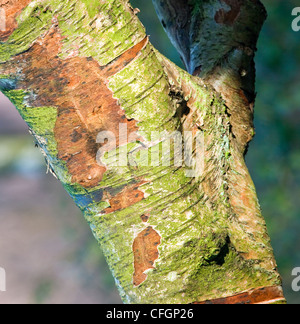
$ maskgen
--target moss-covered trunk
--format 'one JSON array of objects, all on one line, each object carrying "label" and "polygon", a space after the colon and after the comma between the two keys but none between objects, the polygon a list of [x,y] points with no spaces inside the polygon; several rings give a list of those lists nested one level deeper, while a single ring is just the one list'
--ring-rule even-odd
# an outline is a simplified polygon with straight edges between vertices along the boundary
[{"label": "moss-covered trunk", "polygon": [[[244,150],[253,134],[250,85],[253,77],[252,72],[245,91],[241,91],[241,78],[252,67],[256,38],[247,36],[245,43],[237,45],[241,38],[233,42],[225,61],[218,57],[212,68],[205,60],[197,65],[194,58],[185,58],[190,74],[180,69],[154,49],[128,0],[10,0],[1,2],[6,14],[6,29],[0,32],[0,89],[14,104],[28,125],[45,155],[49,167],[81,209],[104,253],[124,303],[199,303],[209,301],[213,303],[263,303],[284,302],[281,285],[264,220],[261,214],[254,187],[244,161]],[[228,39],[233,24],[244,18],[241,1],[227,1],[215,8],[214,24],[225,27]],[[189,1],[189,13],[205,24],[207,6],[215,7],[215,1]],[[259,1],[244,1],[253,10],[258,9],[257,15],[263,14]],[[155,0],[158,13],[167,19],[169,11],[163,12]],[[249,26],[250,31],[253,24],[251,11]],[[253,30],[258,35],[260,26]],[[242,33],[243,25],[236,28]]]}]

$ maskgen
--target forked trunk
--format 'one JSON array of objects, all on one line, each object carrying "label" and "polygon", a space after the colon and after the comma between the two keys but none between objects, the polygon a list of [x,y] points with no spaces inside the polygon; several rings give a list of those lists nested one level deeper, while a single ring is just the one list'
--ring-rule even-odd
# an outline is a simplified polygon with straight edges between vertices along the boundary
[{"label": "forked trunk", "polygon": [[280,280],[266,228],[257,199],[255,189],[244,161],[245,150],[253,135],[253,117],[255,68],[253,60],[257,38],[265,16],[264,8],[258,0],[153,1],[164,26],[181,54],[190,74],[180,69],[154,49],[128,0],[74,0],[62,1],[0,0],[6,16],[6,27],[0,33],[0,89],[14,104],[26,122],[45,156],[49,167],[81,209],[104,253],[124,303],[284,303]]}]

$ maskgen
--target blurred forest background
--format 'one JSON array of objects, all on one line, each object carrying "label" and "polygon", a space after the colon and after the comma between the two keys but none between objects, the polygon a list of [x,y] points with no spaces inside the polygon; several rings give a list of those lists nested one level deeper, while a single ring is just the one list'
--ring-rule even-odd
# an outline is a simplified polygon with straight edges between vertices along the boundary
[{"label": "blurred forest background", "polygon": [[[80,212],[65,192],[59,182],[46,172],[47,168],[42,156],[28,133],[27,127],[8,100],[0,96],[0,266],[5,268],[7,277],[7,293],[0,292],[0,304],[11,303],[121,303],[111,275],[99,248]],[[300,304],[300,292],[293,292],[291,285],[293,278],[291,272],[294,267],[300,267],[300,88],[300,32],[294,32],[291,27],[293,8],[299,6],[299,0],[262,0],[268,10],[268,18],[260,37],[256,59],[257,69],[257,89],[258,93],[255,112],[256,137],[250,146],[247,158],[247,163],[256,186],[261,205],[271,238],[279,270],[283,278],[284,292],[289,303]],[[139,15],[154,46],[178,65],[182,66],[178,55],[167,38],[156,16],[150,0],[131,0],[133,6],[141,10]]]}]

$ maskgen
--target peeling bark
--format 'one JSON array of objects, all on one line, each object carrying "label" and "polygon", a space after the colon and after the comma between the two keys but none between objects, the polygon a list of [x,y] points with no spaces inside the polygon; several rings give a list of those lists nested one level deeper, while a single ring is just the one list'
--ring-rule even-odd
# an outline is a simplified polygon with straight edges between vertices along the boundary
[{"label": "peeling bark", "polygon": [[161,242],[161,238],[157,232],[149,225],[145,230],[138,234],[133,243],[134,267],[135,271],[133,277],[133,284],[137,287],[145,281],[147,277],[146,271],[155,268],[154,263],[158,259],[159,255],[158,247]]},{"label": "peeling bark", "polygon": [[[114,276],[124,303],[248,303],[285,301],[283,295],[279,293],[281,283],[264,221],[259,206],[254,187],[244,161],[245,148],[253,136],[254,62],[255,44],[266,13],[259,1],[188,1],[154,1],[165,28],[175,35],[175,43],[191,74],[180,69],[155,50],[149,42],[143,27],[127,0],[12,1],[4,2],[9,23],[6,31],[0,34],[0,90],[12,101],[31,130],[47,159],[50,168],[82,211],[102,249]],[[218,34],[224,37],[214,44],[210,41]]]}]

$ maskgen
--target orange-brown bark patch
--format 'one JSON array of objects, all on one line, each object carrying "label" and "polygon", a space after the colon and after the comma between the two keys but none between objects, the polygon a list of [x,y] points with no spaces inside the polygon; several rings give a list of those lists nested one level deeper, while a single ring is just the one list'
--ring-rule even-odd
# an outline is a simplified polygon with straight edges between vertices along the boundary
[{"label": "orange-brown bark patch", "polygon": [[159,257],[158,247],[161,242],[161,238],[159,234],[150,226],[144,230],[140,233],[138,235],[135,239],[133,244],[134,262],[134,268],[133,283],[135,287],[141,284],[146,280],[147,276],[145,271],[150,269],[154,269],[154,263]]},{"label": "orange-brown bark patch", "polygon": [[102,69],[103,73],[108,77],[115,74],[116,73],[121,70],[127,65],[136,57],[137,57],[139,53],[145,46],[148,42],[149,41],[148,37],[145,37],[142,41],[133,47],[128,50],[110,63],[104,67]]},{"label": "orange-brown bark patch", "polygon": [[[20,13],[31,1],[32,0],[0,0],[0,7],[3,11],[2,12],[5,16],[5,30],[0,30],[0,41],[6,41],[7,39],[13,32],[17,27],[18,25],[16,19],[17,17]],[[0,18],[3,19],[3,17]]]},{"label": "orange-brown bark patch", "polygon": [[58,157],[66,162],[68,170],[72,177],[72,182],[77,183],[87,188],[97,186],[102,179],[106,167],[97,163],[96,158],[98,150],[104,143],[96,143],[97,134],[102,131],[109,131],[115,134],[117,147],[127,143],[127,138],[119,138],[119,126],[122,122],[127,124],[128,134],[137,132],[136,120],[128,120],[107,85],[108,77],[119,71],[137,56],[139,52],[147,42],[147,38],[116,59],[106,67],[101,67],[93,58],[85,57],[70,57],[64,60],[58,57],[61,50],[62,37],[57,27],[52,27],[46,35],[40,39],[26,52],[17,56],[15,60],[19,61],[18,65],[22,67],[23,81],[19,81],[18,87],[33,93],[27,101],[32,107],[49,106],[58,108],[58,115],[54,131],[57,143]]},{"label": "orange-brown bark patch", "polygon": [[140,182],[142,183],[131,185],[126,187],[120,192],[113,197],[109,199],[110,207],[106,209],[105,208],[105,213],[108,214],[128,207],[144,199],[144,194],[143,192],[139,190],[139,186],[145,182]]},{"label": "orange-brown bark patch", "polygon": [[276,302],[285,301],[283,294],[282,288],[278,286],[273,286],[269,287],[264,287],[253,289],[252,290],[231,296],[217,299],[200,302],[196,302],[193,304],[265,304],[272,303]]}]

